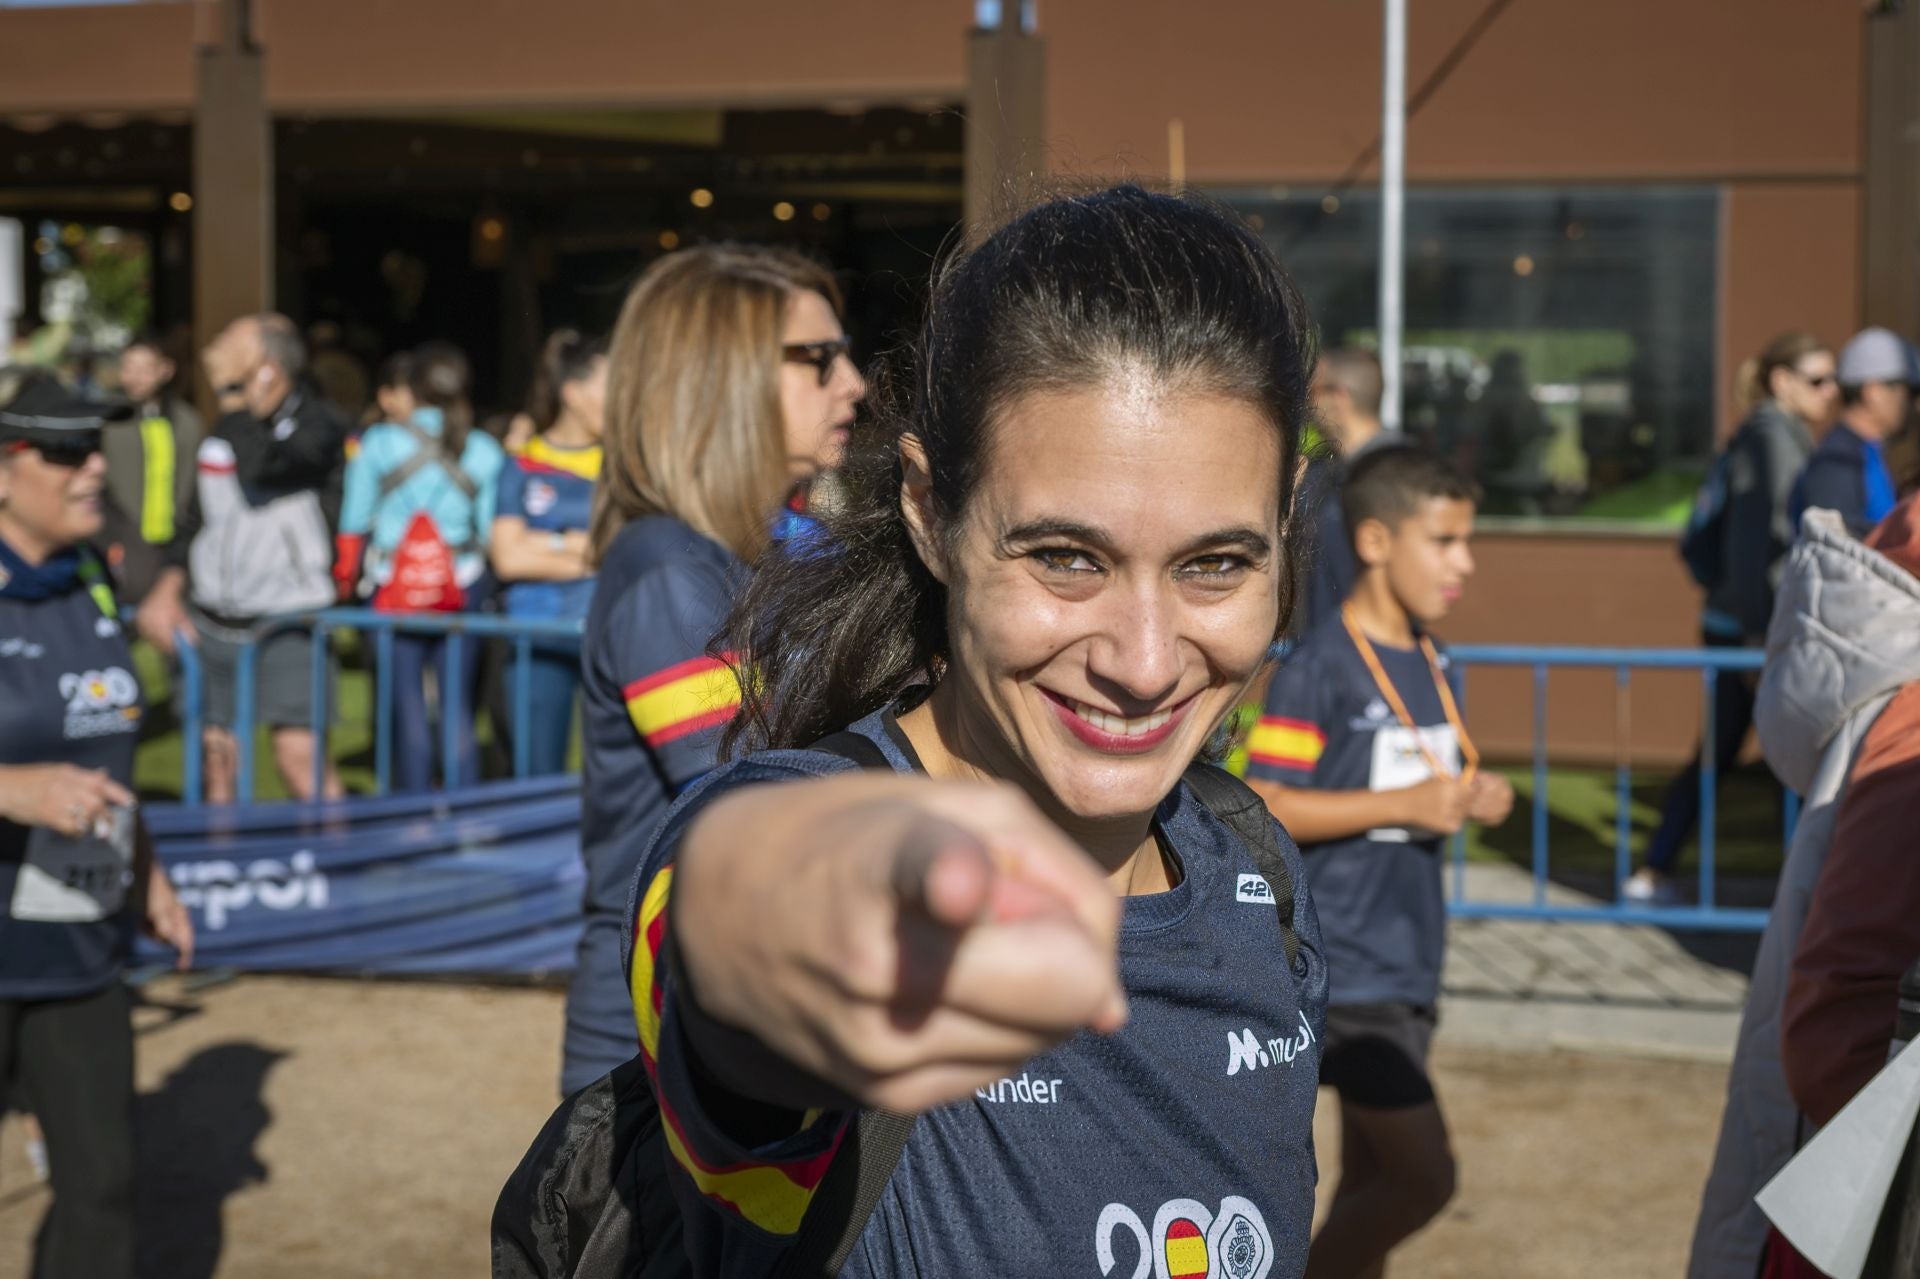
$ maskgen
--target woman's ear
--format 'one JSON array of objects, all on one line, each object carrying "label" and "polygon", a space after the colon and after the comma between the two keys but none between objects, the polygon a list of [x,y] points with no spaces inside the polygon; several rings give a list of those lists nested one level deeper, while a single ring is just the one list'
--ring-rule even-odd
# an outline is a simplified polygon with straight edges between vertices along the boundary
[{"label": "woman's ear", "polygon": [[930,467],[921,441],[913,434],[902,434],[898,444],[902,471],[900,501],[902,514],[919,558],[930,573],[944,585],[947,579],[943,560],[939,551],[940,543]]}]

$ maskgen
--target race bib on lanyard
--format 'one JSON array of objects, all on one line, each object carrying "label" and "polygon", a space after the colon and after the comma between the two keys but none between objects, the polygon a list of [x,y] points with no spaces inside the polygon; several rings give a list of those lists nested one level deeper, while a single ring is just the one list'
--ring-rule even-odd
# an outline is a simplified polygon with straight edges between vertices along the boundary
[{"label": "race bib on lanyard", "polygon": [[19,869],[9,910],[11,919],[47,923],[87,923],[103,921],[119,913],[125,903],[132,877],[133,843],[133,818],[128,810],[111,810],[112,830],[104,839],[93,835],[72,838],[45,827],[30,827],[23,863]]},{"label": "race bib on lanyard", "polygon": [[[1376,792],[1404,789],[1424,782],[1435,776],[1431,760],[1437,759],[1447,768],[1457,773],[1460,755],[1457,737],[1452,725],[1436,725],[1413,729],[1396,725],[1377,730],[1374,737],[1368,788]],[[1376,828],[1367,832],[1367,838],[1380,842],[1402,843],[1437,838],[1437,832],[1403,828]]]}]

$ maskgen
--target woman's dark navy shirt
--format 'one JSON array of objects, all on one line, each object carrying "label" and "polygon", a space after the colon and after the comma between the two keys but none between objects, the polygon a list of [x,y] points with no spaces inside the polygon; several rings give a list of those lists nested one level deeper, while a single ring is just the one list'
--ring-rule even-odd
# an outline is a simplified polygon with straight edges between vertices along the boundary
[{"label": "woman's dark navy shirt", "polygon": [[[34,600],[10,596],[0,581],[0,765],[68,764],[102,771],[130,790],[143,706],[128,643],[113,612],[103,573],[94,586],[78,578],[60,594]],[[26,827],[0,818],[0,1000],[66,998],[93,992],[118,979],[130,936],[127,893],[131,873],[129,851],[96,839],[67,840],[46,828]]]},{"label": "woman's dark navy shirt", "polygon": [[[1265,884],[1244,844],[1183,785],[1160,805],[1155,824],[1185,873],[1173,891],[1126,898],[1118,952],[1131,1020],[1114,1036],[1081,1034],[968,1099],[921,1114],[886,1190],[842,1272],[845,1276],[1082,1275],[1290,1279],[1304,1272],[1316,1177],[1312,1127],[1327,987],[1318,926],[1297,851],[1281,836],[1294,881],[1304,977],[1290,971]],[[815,751],[758,754],[721,769],[674,807],[649,850],[636,885],[631,972],[641,1046],[652,1072],[672,1159],[669,1172],[684,1213],[687,1249],[696,1275],[746,1279],[772,1274],[838,1150],[848,1113],[813,1113],[800,1133],[772,1147],[746,1150],[731,1142],[698,1101],[671,977],[655,965],[670,909],[674,858],[690,823],[704,805],[735,787],[820,776],[854,767],[850,761]],[[896,732],[877,714],[853,727],[877,742],[899,772],[914,766]]]}]

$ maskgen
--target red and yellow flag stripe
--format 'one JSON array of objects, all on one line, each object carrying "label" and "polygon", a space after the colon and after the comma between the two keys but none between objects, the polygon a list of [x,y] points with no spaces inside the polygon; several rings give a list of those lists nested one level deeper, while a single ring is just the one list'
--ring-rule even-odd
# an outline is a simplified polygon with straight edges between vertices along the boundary
[{"label": "red and yellow flag stripe", "polygon": [[1317,725],[1304,721],[1280,717],[1263,717],[1254,726],[1247,743],[1248,758],[1252,762],[1274,767],[1296,769],[1313,769],[1324,751],[1326,735]]},{"label": "red and yellow flag stripe", "polygon": [[712,726],[723,724],[732,718],[742,700],[740,686],[731,666],[732,653],[716,658],[703,656],[674,665],[624,687],[623,693],[632,723],[649,746],[656,748]]},{"label": "red and yellow flag stripe", "polygon": [[[666,909],[674,872],[671,866],[660,871],[648,885],[637,916],[630,981],[639,1039],[645,1065],[654,1079],[666,1142],[674,1159],[703,1195],[761,1229],[788,1236],[797,1231],[812,1198],[832,1162],[844,1132],[836,1133],[828,1149],[812,1157],[784,1163],[725,1162],[709,1159],[697,1151],[680,1116],[658,1084],[657,1060],[664,995],[657,969],[666,926]],[[823,1117],[821,1112],[808,1112],[808,1127]]]},{"label": "red and yellow flag stripe", "polygon": [[536,435],[526,446],[516,460],[526,471],[568,474],[589,481],[597,481],[603,466],[603,447],[597,444],[583,448],[569,449],[558,448]]}]

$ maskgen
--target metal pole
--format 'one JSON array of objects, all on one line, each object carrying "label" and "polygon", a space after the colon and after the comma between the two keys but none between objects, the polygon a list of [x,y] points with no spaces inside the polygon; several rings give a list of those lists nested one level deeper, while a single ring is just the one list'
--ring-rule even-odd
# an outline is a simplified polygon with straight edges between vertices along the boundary
[{"label": "metal pole", "polygon": [[1384,37],[1381,169],[1381,239],[1379,293],[1379,352],[1383,377],[1381,421],[1386,430],[1398,431],[1402,423],[1402,374],[1404,198],[1406,37],[1406,0],[1384,0]]}]

